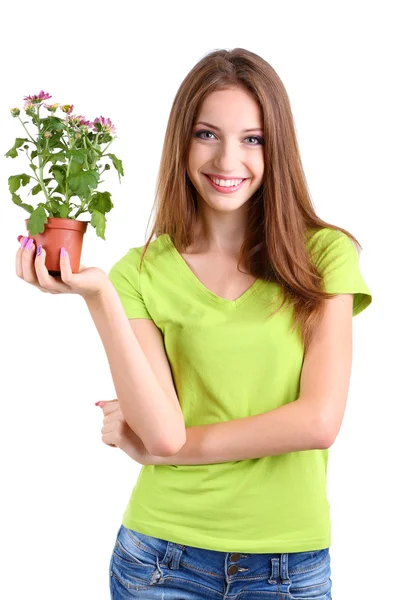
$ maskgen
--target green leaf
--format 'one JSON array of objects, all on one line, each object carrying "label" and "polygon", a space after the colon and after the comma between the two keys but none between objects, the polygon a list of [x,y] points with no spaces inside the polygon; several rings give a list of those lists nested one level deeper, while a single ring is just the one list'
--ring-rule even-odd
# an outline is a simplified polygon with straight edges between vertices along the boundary
[{"label": "green leaf", "polygon": [[69,165],[69,173],[70,177],[74,175],[76,175],[82,173],[84,170],[79,163],[73,160],[72,160]]},{"label": "green leaf", "polygon": [[65,163],[66,161],[65,153],[64,151],[60,151],[55,153],[50,153],[49,160],[50,161],[54,164],[58,161],[59,162]]},{"label": "green leaf", "polygon": [[62,137],[61,135],[56,133],[56,134],[51,135],[53,136],[48,140],[48,148],[51,149],[59,148],[63,150],[64,153],[66,151],[65,146],[62,141]]},{"label": "green leaf", "polygon": [[49,170],[49,172],[53,175],[55,180],[57,181],[59,190],[61,193],[65,193],[65,189],[66,169],[67,169],[66,165],[52,165]]},{"label": "green leaf", "polygon": [[33,160],[38,154],[37,150],[33,150],[31,154],[31,160]]},{"label": "green leaf", "polygon": [[67,218],[72,208],[66,204],[61,204],[63,205],[59,206],[59,213],[61,218]]},{"label": "green leaf", "polygon": [[111,200],[111,193],[107,192],[97,192],[92,196],[89,204],[88,209],[90,213],[97,211],[104,214],[110,211],[114,206]]},{"label": "green leaf", "polygon": [[42,189],[41,184],[39,183],[33,187],[31,191],[32,195],[37,195]]},{"label": "green leaf", "polygon": [[75,161],[80,164],[84,163],[87,157],[88,151],[84,148],[80,148],[82,149],[73,149],[66,152],[67,155],[69,159],[70,157]]},{"label": "green leaf", "polygon": [[[41,184],[39,183],[32,188],[31,193],[33,195],[37,195],[42,189]],[[45,178],[42,182],[46,185],[53,179],[49,178]]]},{"label": "green leaf", "polygon": [[18,174],[20,175],[10,176],[8,179],[8,183],[10,192],[13,193],[17,191],[20,187],[20,186],[22,182],[22,186],[26,186],[29,182],[31,178],[31,176],[26,174]]},{"label": "green leaf", "polygon": [[109,153],[110,154],[104,155],[110,157],[113,163],[113,165],[116,169],[118,173],[119,180],[121,183],[121,175],[124,176],[124,172],[123,168],[122,161],[119,159],[113,154]]},{"label": "green leaf", "polygon": [[75,192],[79,197],[85,198],[90,194],[91,190],[96,188],[99,178],[97,171],[93,170],[86,171],[82,171],[69,177],[68,182],[71,192]]},{"label": "green leaf", "polygon": [[105,233],[106,219],[105,215],[100,212],[96,210],[94,210],[92,214],[91,222],[90,222],[92,226],[96,228],[96,234],[100,237],[105,240]]},{"label": "green leaf", "polygon": [[17,205],[21,207],[27,211],[28,213],[32,213],[34,209],[33,208],[32,206],[27,204],[23,203],[21,199],[17,194],[13,193],[12,194],[12,201]]},{"label": "green leaf", "polygon": [[40,204],[32,213],[28,221],[28,229],[32,237],[38,234],[43,232],[45,228],[44,226],[47,221],[47,217],[44,206],[43,204]]},{"label": "green leaf", "polygon": [[60,207],[57,201],[56,200],[58,199],[55,199],[51,198],[49,202],[50,202],[51,211],[54,213],[58,213]]},{"label": "green leaf", "polygon": [[[63,195],[65,193],[63,188],[59,185],[57,185],[52,191],[53,195],[55,193],[59,193]],[[63,198],[62,201],[65,201]]]},{"label": "green leaf", "polygon": [[65,125],[63,121],[60,118],[52,116],[54,117],[49,117],[47,120],[47,129],[51,130],[60,131],[64,129]]},{"label": "green leaf", "polygon": [[24,143],[25,142],[30,141],[26,138],[16,138],[14,145],[4,156],[14,158],[18,156],[17,149],[21,147]]}]

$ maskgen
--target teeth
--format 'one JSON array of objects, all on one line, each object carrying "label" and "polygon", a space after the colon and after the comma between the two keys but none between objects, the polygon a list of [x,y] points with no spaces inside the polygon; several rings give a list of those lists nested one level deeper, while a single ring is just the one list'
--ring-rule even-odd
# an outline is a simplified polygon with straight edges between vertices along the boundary
[{"label": "teeth", "polygon": [[239,185],[243,180],[244,179],[228,180],[221,180],[210,176],[210,179],[215,183],[223,187],[231,187]]}]

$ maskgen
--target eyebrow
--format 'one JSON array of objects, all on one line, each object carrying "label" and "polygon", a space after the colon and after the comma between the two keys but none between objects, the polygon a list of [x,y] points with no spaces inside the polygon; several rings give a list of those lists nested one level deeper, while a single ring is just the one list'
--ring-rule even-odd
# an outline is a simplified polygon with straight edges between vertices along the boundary
[{"label": "eyebrow", "polygon": [[[221,129],[216,126],[206,122],[199,121],[199,122],[194,125],[198,125],[201,124],[212,128],[218,131],[221,131]],[[263,129],[259,127],[255,127],[253,128],[245,129],[240,133],[243,133],[253,131],[263,131]]]}]

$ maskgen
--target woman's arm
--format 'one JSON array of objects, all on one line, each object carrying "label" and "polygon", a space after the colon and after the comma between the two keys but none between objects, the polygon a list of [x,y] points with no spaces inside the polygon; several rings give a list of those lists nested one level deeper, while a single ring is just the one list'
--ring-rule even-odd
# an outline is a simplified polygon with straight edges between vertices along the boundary
[{"label": "woman's arm", "polygon": [[177,453],[186,442],[186,433],[183,415],[178,402],[165,392],[155,375],[133,331],[117,293],[111,282],[107,282],[101,292],[95,296],[84,298],[95,325],[101,338],[108,360],[121,411],[130,428],[139,436],[150,453],[164,458]]},{"label": "woman's arm", "polygon": [[218,463],[256,458],[292,452],[316,449],[325,449],[332,445],[340,429],[346,405],[350,380],[352,357],[352,320],[353,294],[341,294],[326,300],[323,318],[305,356],[301,373],[299,398],[295,401],[265,413],[234,420],[201,426],[190,427],[186,431],[187,442],[176,455],[164,457],[154,455],[146,457],[146,464],[189,465]]},{"label": "woman's arm", "polygon": [[145,465],[194,465],[218,463],[250,459],[303,450],[320,449],[326,447],[322,432],[322,428],[313,404],[300,399],[268,412],[239,419],[199,426],[190,427],[186,429],[186,443],[177,454],[164,457],[150,454],[145,457]]}]

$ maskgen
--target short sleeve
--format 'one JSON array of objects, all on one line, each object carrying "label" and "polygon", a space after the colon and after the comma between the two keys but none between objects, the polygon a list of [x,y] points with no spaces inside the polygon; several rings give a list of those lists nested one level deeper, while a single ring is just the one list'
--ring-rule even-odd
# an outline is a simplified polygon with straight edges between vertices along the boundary
[{"label": "short sleeve", "polygon": [[353,317],[360,313],[372,303],[372,296],[360,270],[358,250],[349,236],[342,231],[325,228],[317,233],[314,237],[317,244],[312,248],[317,248],[317,252],[313,249],[313,256],[315,256],[315,263],[319,271],[324,278],[324,288],[326,292],[336,294],[354,294],[353,303]]},{"label": "short sleeve", "polygon": [[109,271],[108,276],[118,294],[128,319],[139,318],[152,319],[146,307],[141,291],[139,265],[141,252],[139,252],[141,249],[132,248],[119,260],[113,265]]}]

